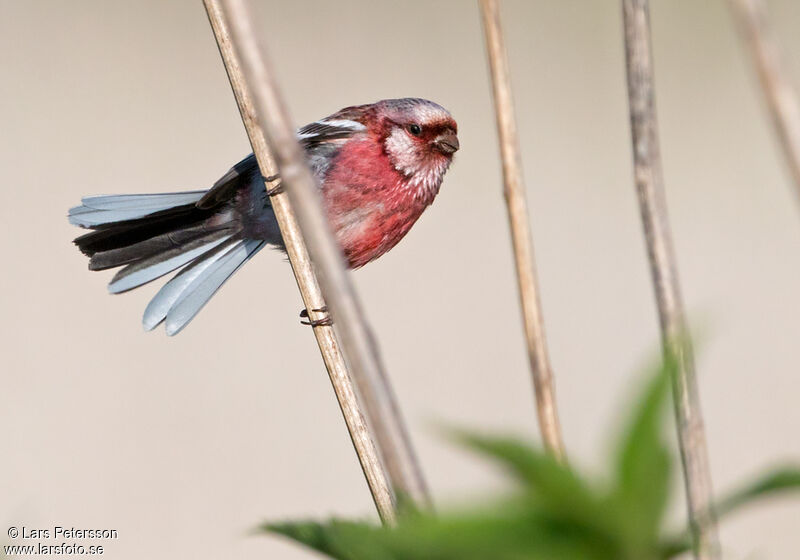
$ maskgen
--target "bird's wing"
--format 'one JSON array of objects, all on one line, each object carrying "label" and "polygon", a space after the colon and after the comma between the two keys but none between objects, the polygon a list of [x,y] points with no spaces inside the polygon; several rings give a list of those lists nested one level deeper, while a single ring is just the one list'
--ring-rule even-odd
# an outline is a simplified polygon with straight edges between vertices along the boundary
[{"label": "bird's wing", "polygon": [[307,150],[321,144],[340,144],[355,135],[366,130],[366,126],[357,120],[347,118],[339,117],[339,112],[326,118],[309,124],[301,128],[297,132],[297,138],[301,145]]},{"label": "bird's wing", "polygon": [[[297,140],[306,152],[312,168],[317,175],[324,175],[327,163],[342,144],[355,135],[365,131],[367,127],[359,121],[365,115],[367,105],[343,109],[325,118],[303,126],[296,133]],[[252,153],[232,168],[216,182],[197,203],[197,207],[202,209],[213,208],[233,198],[237,190],[248,185],[254,174],[259,172],[255,156]]]}]

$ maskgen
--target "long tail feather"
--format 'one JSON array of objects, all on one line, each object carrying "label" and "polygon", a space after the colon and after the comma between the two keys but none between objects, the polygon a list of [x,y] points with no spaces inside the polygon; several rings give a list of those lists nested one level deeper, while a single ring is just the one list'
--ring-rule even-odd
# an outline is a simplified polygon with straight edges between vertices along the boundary
[{"label": "long tail feather", "polygon": [[254,240],[240,240],[230,246],[226,245],[196,260],[167,283],[152,300],[145,311],[142,324],[146,330],[151,330],[163,321],[166,321],[166,333],[171,336],[177,334],[189,323],[226,281],[235,272],[264,246],[266,242]]},{"label": "long tail feather", "polygon": [[196,202],[202,198],[207,191],[203,190],[166,193],[113,195],[101,195],[85,197],[81,199],[83,207],[100,210],[116,210],[137,208],[142,209],[150,209],[151,212]]},{"label": "long tail feather", "polygon": [[210,228],[205,224],[201,224],[180,230],[164,233],[133,244],[94,253],[91,257],[89,263],[89,269],[94,271],[107,269],[125,265],[181,246],[195,240],[206,236],[220,228]]},{"label": "long tail feather", "polygon": [[183,269],[163,286],[150,302],[145,310],[142,322],[145,330],[150,331],[163,322],[170,310],[185,290],[202,274],[219,259],[223,257],[236,246],[240,245],[242,240],[232,239],[224,242],[191,263]]},{"label": "long tail feather", "polygon": [[131,245],[164,234],[187,228],[201,223],[214,214],[213,210],[198,210],[192,203],[163,210],[135,219],[103,224],[91,228],[96,230],[75,238],[74,242],[83,253],[90,257],[97,253]]},{"label": "long tail feather", "polygon": [[266,241],[243,238],[242,222],[233,198],[240,188],[250,188],[235,176],[229,180],[236,185],[228,189],[223,185],[202,205],[198,204],[207,191],[138,195],[105,195],[82,198],[82,204],[69,210],[69,222],[93,230],[77,238],[74,242],[84,254],[90,257],[89,268],[93,271],[121,267],[108,286],[110,293],[121,293],[140,286],[176,270],[177,274],[163,286],[146,308],[142,324],[147,331],[164,322],[168,336],[178,333],[191,321],[229,277],[265,245]]},{"label": "long tail feather", "polygon": [[190,191],[181,193],[148,194],[140,195],[106,195],[87,197],[82,198],[82,205],[71,208],[68,215],[71,224],[83,227],[92,228],[116,222],[138,219],[154,213],[176,207],[195,203],[203,197],[206,191]]},{"label": "long tail feather", "polygon": [[121,293],[140,286],[158,278],[183,266],[220,244],[231,236],[230,232],[223,230],[193,241],[182,246],[176,247],[148,258],[134,262],[126,266],[116,273],[108,287],[110,293]]}]

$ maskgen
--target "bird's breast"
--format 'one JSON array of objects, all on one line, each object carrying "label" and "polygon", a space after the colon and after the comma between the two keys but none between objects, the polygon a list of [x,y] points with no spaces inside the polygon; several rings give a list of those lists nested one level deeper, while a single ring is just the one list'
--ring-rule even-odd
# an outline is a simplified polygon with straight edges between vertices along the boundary
[{"label": "bird's breast", "polygon": [[351,268],[358,268],[382,255],[396,245],[407,233],[433,199],[439,186],[428,196],[421,196],[419,186],[414,181],[397,170],[383,152],[379,144],[365,140],[348,144],[341,151],[322,182],[322,194],[330,224]]},{"label": "bird's breast", "polygon": [[349,203],[344,203],[340,200],[328,207],[328,216],[335,235],[351,268],[358,268],[379,257],[395,246],[408,232],[423,212],[424,206],[417,204],[397,204],[390,201],[361,200],[357,197]]}]

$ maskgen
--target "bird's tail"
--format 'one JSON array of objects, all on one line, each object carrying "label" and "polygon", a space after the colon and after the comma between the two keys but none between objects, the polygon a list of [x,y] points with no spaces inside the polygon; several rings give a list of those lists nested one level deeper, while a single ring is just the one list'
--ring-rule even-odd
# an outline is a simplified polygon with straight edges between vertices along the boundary
[{"label": "bird's tail", "polygon": [[69,210],[69,223],[94,230],[75,239],[74,243],[90,258],[89,270],[103,270],[122,266],[109,284],[110,293],[121,293],[140,286],[176,270],[181,269],[156,295],[144,311],[143,324],[147,331],[165,321],[167,335],[174,335],[185,327],[229,277],[264,245],[264,241],[243,239],[235,222],[217,210],[198,208],[197,203],[207,191],[193,191],[178,193],[83,197],[81,205]]}]

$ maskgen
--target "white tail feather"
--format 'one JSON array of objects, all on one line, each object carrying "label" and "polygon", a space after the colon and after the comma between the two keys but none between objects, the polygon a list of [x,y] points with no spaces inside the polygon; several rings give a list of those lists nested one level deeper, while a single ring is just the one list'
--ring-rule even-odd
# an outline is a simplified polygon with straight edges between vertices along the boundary
[{"label": "white tail feather", "polygon": [[224,283],[235,272],[265,245],[265,241],[245,240],[236,245],[197,274],[180,294],[168,311],[166,317],[166,333],[170,336],[177,334],[188,324]]},{"label": "white tail feather", "polygon": [[159,211],[186,204],[196,203],[204,195],[206,191],[190,191],[179,193],[167,193],[136,195],[106,195],[86,197],[82,198],[82,205],[74,207],[69,210],[69,222],[74,225],[89,228],[109,223],[140,218]]},{"label": "white tail feather", "polygon": [[147,283],[185,265],[201,255],[209,251],[230,237],[226,236],[201,245],[193,249],[180,253],[173,257],[154,264],[153,265],[123,276],[116,280],[112,280],[108,287],[110,293],[120,293],[129,290]]},{"label": "white tail feather", "polygon": [[227,247],[223,245],[214,252],[197,259],[181,271],[162,287],[149,303],[145,310],[142,321],[145,330],[150,331],[160,324],[166,317],[168,312],[178,300],[183,292],[214,263],[219,259],[223,257],[242,242],[230,242]]}]

